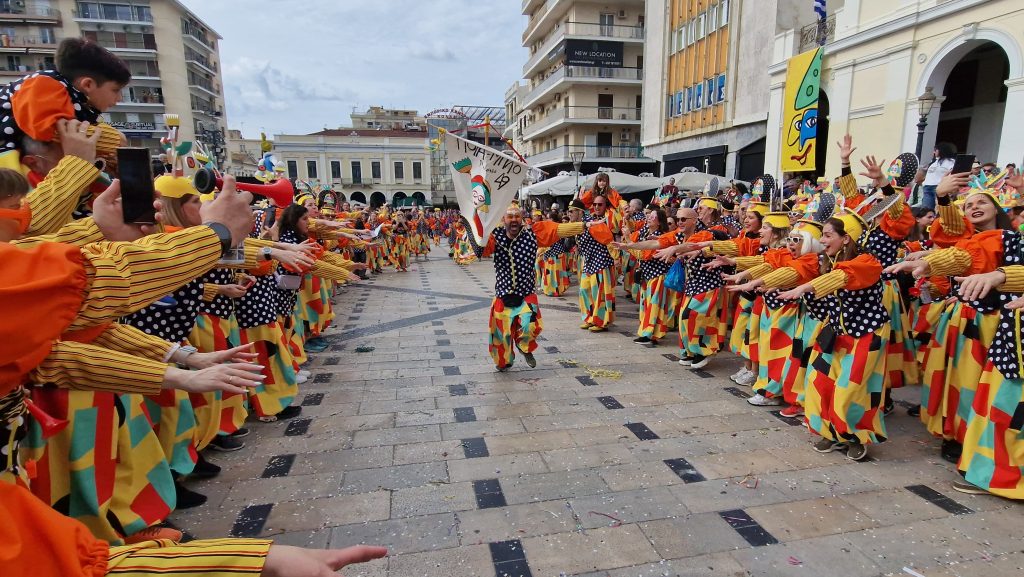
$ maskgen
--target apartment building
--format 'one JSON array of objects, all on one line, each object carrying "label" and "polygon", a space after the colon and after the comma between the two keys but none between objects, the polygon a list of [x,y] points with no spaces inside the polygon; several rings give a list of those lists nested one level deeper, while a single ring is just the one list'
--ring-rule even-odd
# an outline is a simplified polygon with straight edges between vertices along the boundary
[{"label": "apartment building", "polygon": [[769,99],[768,67],[771,62],[771,46],[777,32],[780,10],[785,13],[787,0],[648,0],[646,5],[648,26],[645,54],[648,68],[644,80],[644,92],[649,95],[642,117],[642,144],[647,155],[660,161],[663,174],[675,173],[687,167],[714,174],[750,180],[763,173]]},{"label": "apartment building", "polygon": [[[818,150],[827,153],[822,163],[827,174],[839,173],[839,162],[833,144],[840,134],[851,133],[860,153],[890,160],[902,152],[915,152],[921,126],[922,156],[929,160],[936,141],[953,142],[960,151],[975,154],[979,160],[1020,164],[1024,155],[1024,135],[1018,125],[1024,114],[1024,4],[1016,0],[911,0],[896,2],[880,0],[848,0],[834,8],[829,3],[818,115]],[[804,10],[773,40],[768,70],[770,86],[766,165],[769,171],[779,174],[781,141],[788,124],[783,105],[787,61],[792,57],[816,45],[814,14]]]},{"label": "apartment building", "polygon": [[109,2],[62,0],[0,0],[0,82],[12,81],[30,71],[53,67],[57,45],[65,37],[86,37],[109,49],[127,62],[133,74],[132,83],[123,90],[122,101],[106,113],[106,118],[127,135],[131,146],[143,146],[159,152],[159,138],[165,134],[164,113],[177,114],[181,119],[181,139],[186,140],[201,139],[222,161],[226,157],[224,105],[218,43],[221,37],[185,6],[174,0],[124,0]]},{"label": "apartment building", "polygon": [[529,17],[522,39],[530,54],[523,68],[524,85],[511,87],[506,95],[506,109],[515,114],[507,119],[511,129],[505,133],[531,164],[551,174],[572,169],[573,159],[582,154],[583,172],[594,171],[603,167],[636,174],[655,170],[655,162],[645,154],[640,142],[641,111],[645,105],[643,93],[644,65],[645,16],[643,0],[620,0],[606,3],[569,0],[523,0],[522,12]]},{"label": "apartment building", "polygon": [[378,106],[371,106],[364,112],[358,112],[354,110],[350,116],[353,128],[362,129],[401,130],[425,130],[426,126],[424,118],[420,116],[416,110],[400,109],[388,109]]}]

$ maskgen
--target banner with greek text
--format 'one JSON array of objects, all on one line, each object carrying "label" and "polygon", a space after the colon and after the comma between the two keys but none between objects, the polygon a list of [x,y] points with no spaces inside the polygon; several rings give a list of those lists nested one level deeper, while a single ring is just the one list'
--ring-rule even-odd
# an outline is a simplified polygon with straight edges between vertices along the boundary
[{"label": "banner with greek text", "polygon": [[502,221],[508,207],[529,176],[530,170],[529,166],[497,150],[446,132],[444,136],[445,151],[461,213],[469,221],[471,230],[479,244],[485,244],[488,236]]}]

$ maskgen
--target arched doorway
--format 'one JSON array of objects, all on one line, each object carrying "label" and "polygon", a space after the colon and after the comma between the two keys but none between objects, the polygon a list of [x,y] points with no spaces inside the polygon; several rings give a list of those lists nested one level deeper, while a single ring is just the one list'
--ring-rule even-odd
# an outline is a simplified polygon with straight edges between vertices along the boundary
[{"label": "arched doorway", "polygon": [[[952,39],[930,56],[916,88],[916,94],[922,94],[929,86],[940,99],[927,120],[922,154],[927,162],[936,141],[954,142],[960,151],[974,154],[981,162],[994,161],[1002,164],[1019,161],[1024,152],[1024,135],[1019,130],[1017,121],[1024,110],[1024,52],[1014,37],[1000,30],[973,26],[965,27],[963,34]],[[916,102],[909,105],[903,141],[908,145],[916,136]]]},{"label": "arched doorway", "polygon": [[406,193],[402,191],[398,191],[394,193],[392,201],[392,205],[396,207],[403,205],[403,202],[407,197]]},{"label": "arched doorway", "polygon": [[336,194],[340,202],[345,202],[349,200],[344,193],[338,192],[336,190],[335,194]]},{"label": "arched doorway", "polygon": [[370,198],[370,206],[374,208],[378,208],[386,204],[387,200],[385,194],[379,191],[375,191]]},{"label": "arched doorway", "polygon": [[426,204],[426,200],[425,196],[423,192],[415,192],[412,194],[412,198],[415,199],[415,203],[421,206]]},{"label": "arched doorway", "polygon": [[360,191],[355,191],[351,193],[349,201],[353,202],[357,202],[363,204],[367,204],[365,194]]},{"label": "arched doorway", "polygon": [[998,45],[992,42],[985,42],[964,55],[952,68],[941,92],[946,99],[942,102],[936,132],[936,142],[949,142],[955,145],[958,151],[975,154],[980,162],[995,161],[998,153],[999,139],[1003,126],[1007,92],[1005,84],[1009,74],[1009,63],[1005,51]]}]

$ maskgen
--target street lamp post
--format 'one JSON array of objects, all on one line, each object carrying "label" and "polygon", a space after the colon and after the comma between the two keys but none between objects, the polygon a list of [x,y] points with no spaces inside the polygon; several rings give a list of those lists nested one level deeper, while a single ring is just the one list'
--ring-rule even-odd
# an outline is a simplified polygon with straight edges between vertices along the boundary
[{"label": "street lamp post", "polygon": [[919,115],[919,121],[917,125],[918,133],[916,147],[916,154],[919,160],[923,161],[922,157],[924,136],[928,118],[937,98],[932,91],[933,87],[928,86],[923,94],[918,97]]},{"label": "street lamp post", "polygon": [[575,151],[570,153],[570,157],[576,174],[576,191],[574,198],[579,196],[580,180],[580,173],[583,160],[585,156],[585,151]]}]

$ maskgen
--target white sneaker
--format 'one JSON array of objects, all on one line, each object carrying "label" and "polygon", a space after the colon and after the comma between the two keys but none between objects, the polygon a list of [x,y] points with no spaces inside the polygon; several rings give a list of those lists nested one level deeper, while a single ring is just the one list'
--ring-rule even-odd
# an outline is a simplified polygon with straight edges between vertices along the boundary
[{"label": "white sneaker", "polygon": [[747,399],[748,403],[755,406],[777,406],[782,404],[782,400],[777,398],[767,398],[760,394],[755,394],[755,395]]},{"label": "white sneaker", "polygon": [[311,372],[307,370],[303,369],[302,369],[298,371],[297,375],[299,376],[306,377],[307,379],[311,376]]},{"label": "white sneaker", "polygon": [[300,373],[296,375],[296,384],[303,384],[308,381],[309,376],[305,376]]},{"label": "white sneaker", "polygon": [[749,371],[743,375],[739,378],[735,380],[736,383],[743,386],[749,386],[753,384],[757,379],[757,375],[754,373]]},{"label": "white sneaker", "polygon": [[679,359],[678,363],[683,366],[690,366],[692,363],[692,357],[687,356],[687,357]]},{"label": "white sneaker", "polygon": [[742,378],[749,370],[745,367],[741,367],[738,371],[729,377],[731,381],[737,382],[737,379]]},{"label": "white sneaker", "polygon": [[692,358],[691,365],[691,369],[700,369],[708,365],[712,357],[713,356],[702,356],[698,355]]}]

